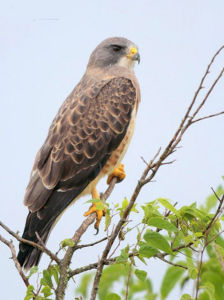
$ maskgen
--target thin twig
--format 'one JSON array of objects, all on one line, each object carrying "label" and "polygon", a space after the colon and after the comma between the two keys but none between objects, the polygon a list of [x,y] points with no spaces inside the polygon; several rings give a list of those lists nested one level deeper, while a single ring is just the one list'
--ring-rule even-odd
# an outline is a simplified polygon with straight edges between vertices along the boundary
[{"label": "thin twig", "polygon": [[[69,278],[79,274],[93,269],[97,269],[98,265],[98,262],[94,262],[96,263],[93,263],[83,267],[75,269],[75,270],[69,272],[68,274]],[[104,265],[110,265],[115,263],[115,262],[119,257],[120,256],[116,256],[116,257],[108,259],[103,262]],[[137,256],[137,253],[129,253],[129,257]]]},{"label": "thin twig", "polygon": [[191,123],[193,124],[200,121],[211,118],[224,114],[224,111],[217,113],[206,116],[193,120],[192,121]]},{"label": "thin twig", "polygon": [[219,196],[217,194],[215,190],[211,187],[211,189],[219,202],[221,202],[221,200]]},{"label": "thin twig", "polygon": [[60,265],[61,261],[58,257],[47,248],[39,235],[38,232],[35,232],[37,238],[39,242],[43,248],[45,253],[53,260],[58,264]]},{"label": "thin twig", "polygon": [[200,258],[198,268],[198,272],[196,280],[196,291],[195,300],[199,299],[198,298],[199,286],[200,281],[200,277],[202,265],[203,259],[203,255],[207,245],[206,240],[205,238],[205,243],[200,254]]},{"label": "thin twig", "polygon": [[153,257],[156,257],[165,262],[168,264],[169,264],[176,267],[180,267],[184,269],[188,269],[186,266],[182,265],[169,261],[165,259],[163,255],[157,254]]},{"label": "thin twig", "polygon": [[125,300],[128,300],[129,286],[131,276],[132,270],[132,263],[129,264],[129,269],[127,278],[126,291],[125,296]]},{"label": "thin twig", "polygon": [[105,237],[95,242],[87,244],[79,245],[77,245],[74,247],[75,249],[76,250],[88,247],[96,246],[95,245],[100,243],[108,239],[108,237]]},{"label": "thin twig", "polygon": [[60,261],[60,259],[52,252],[45,246],[44,247],[41,245],[32,241],[21,238],[18,234],[14,232],[2,222],[0,220],[0,226],[18,241],[29,245],[40,250],[45,253],[53,260],[57,263],[61,262]]},{"label": "thin twig", "polygon": [[26,286],[27,287],[29,286],[29,282],[22,269],[17,259],[15,248],[13,244],[12,240],[9,241],[5,239],[5,238],[0,235],[0,240],[6,245],[10,248],[12,256],[12,258],[14,262],[15,266],[19,273],[22,279]]},{"label": "thin twig", "polygon": [[[69,272],[69,278],[79,274],[93,269],[97,269],[98,265],[98,262],[96,262],[76,269]],[[155,254],[153,257],[157,258],[168,264],[186,269],[188,268],[184,266],[179,264],[176,264],[167,260],[164,258],[164,254]],[[120,257],[118,256],[112,258],[104,260],[103,263],[105,265],[110,265],[115,263],[115,261]],[[129,258],[138,256],[138,252],[131,252],[133,253],[129,253]]]}]

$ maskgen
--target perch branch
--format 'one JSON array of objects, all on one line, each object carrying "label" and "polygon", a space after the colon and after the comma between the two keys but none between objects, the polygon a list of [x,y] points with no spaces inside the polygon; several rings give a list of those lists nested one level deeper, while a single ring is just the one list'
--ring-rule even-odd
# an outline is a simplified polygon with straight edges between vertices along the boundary
[{"label": "perch branch", "polygon": [[[62,300],[64,297],[67,284],[69,278],[68,273],[69,275],[69,268],[73,254],[76,249],[77,245],[80,240],[81,236],[84,234],[87,229],[94,221],[96,217],[96,213],[90,215],[83,221],[81,225],[75,233],[72,239],[75,245],[72,247],[68,247],[64,257],[61,262],[60,265],[61,270],[60,275],[58,286],[56,292],[56,300]],[[104,201],[110,196],[117,181],[117,177],[114,177],[111,181],[109,186],[103,195],[101,195],[101,200]]]}]

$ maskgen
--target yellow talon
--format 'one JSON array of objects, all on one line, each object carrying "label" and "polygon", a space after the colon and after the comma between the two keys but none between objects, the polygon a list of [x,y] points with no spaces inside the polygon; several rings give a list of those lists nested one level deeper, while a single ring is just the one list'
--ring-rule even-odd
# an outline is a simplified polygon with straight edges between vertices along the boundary
[{"label": "yellow talon", "polygon": [[119,167],[118,167],[109,175],[107,180],[107,184],[111,184],[110,183],[113,177],[117,177],[119,183],[120,182],[126,177],[126,175],[124,169],[124,164],[120,164]]},{"label": "yellow talon", "polygon": [[[95,212],[96,214],[96,221],[94,226],[98,233],[99,229],[99,225],[103,216],[105,215],[105,209],[97,209],[97,206],[101,206],[101,204],[104,208],[105,206],[103,201],[98,201],[100,202],[93,203],[87,212],[84,213],[84,216],[87,216]],[[95,187],[94,187],[91,193],[92,193],[92,198],[95,199],[100,199],[99,195]]]}]

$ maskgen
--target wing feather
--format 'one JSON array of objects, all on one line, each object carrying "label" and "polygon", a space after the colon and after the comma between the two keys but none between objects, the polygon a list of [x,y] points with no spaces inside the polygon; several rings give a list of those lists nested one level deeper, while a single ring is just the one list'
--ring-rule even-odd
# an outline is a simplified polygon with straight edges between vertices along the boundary
[{"label": "wing feather", "polygon": [[[136,99],[136,93],[135,88],[130,79],[120,77],[106,81],[102,81],[83,90],[81,88],[81,84],[75,89],[62,106],[54,120],[51,127],[47,138],[42,148],[38,157],[37,168],[39,179],[33,183],[31,177],[31,185],[27,191],[26,199],[25,203],[32,211],[43,207],[51,193],[49,192],[43,192],[41,188],[36,188],[42,184],[42,188],[49,190],[56,190],[65,191],[79,188],[85,182],[89,182],[97,176],[111,154],[118,146],[125,135]],[[43,198],[41,207],[41,198]],[[34,204],[37,200],[38,204]]]}]

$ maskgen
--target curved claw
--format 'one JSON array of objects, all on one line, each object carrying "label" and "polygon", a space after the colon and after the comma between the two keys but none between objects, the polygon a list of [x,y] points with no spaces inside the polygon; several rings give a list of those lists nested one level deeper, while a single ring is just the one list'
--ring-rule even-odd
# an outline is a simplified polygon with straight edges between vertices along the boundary
[{"label": "curved claw", "polygon": [[[105,209],[97,209],[96,205],[99,203],[98,201],[97,204],[95,203],[94,202],[87,212],[84,213],[84,216],[87,216],[95,212],[96,214],[96,221],[94,227],[95,228],[97,232],[96,234],[98,234],[99,230],[99,226],[102,218],[105,214]],[[101,202],[100,200],[100,204],[104,205],[103,206],[103,207],[105,206],[102,200]]]},{"label": "curved claw", "polygon": [[120,182],[126,177],[126,174],[124,170],[124,164],[120,164],[119,167],[118,167],[109,175],[107,180],[107,184],[111,184],[110,183],[113,177],[117,177],[119,183]]}]

